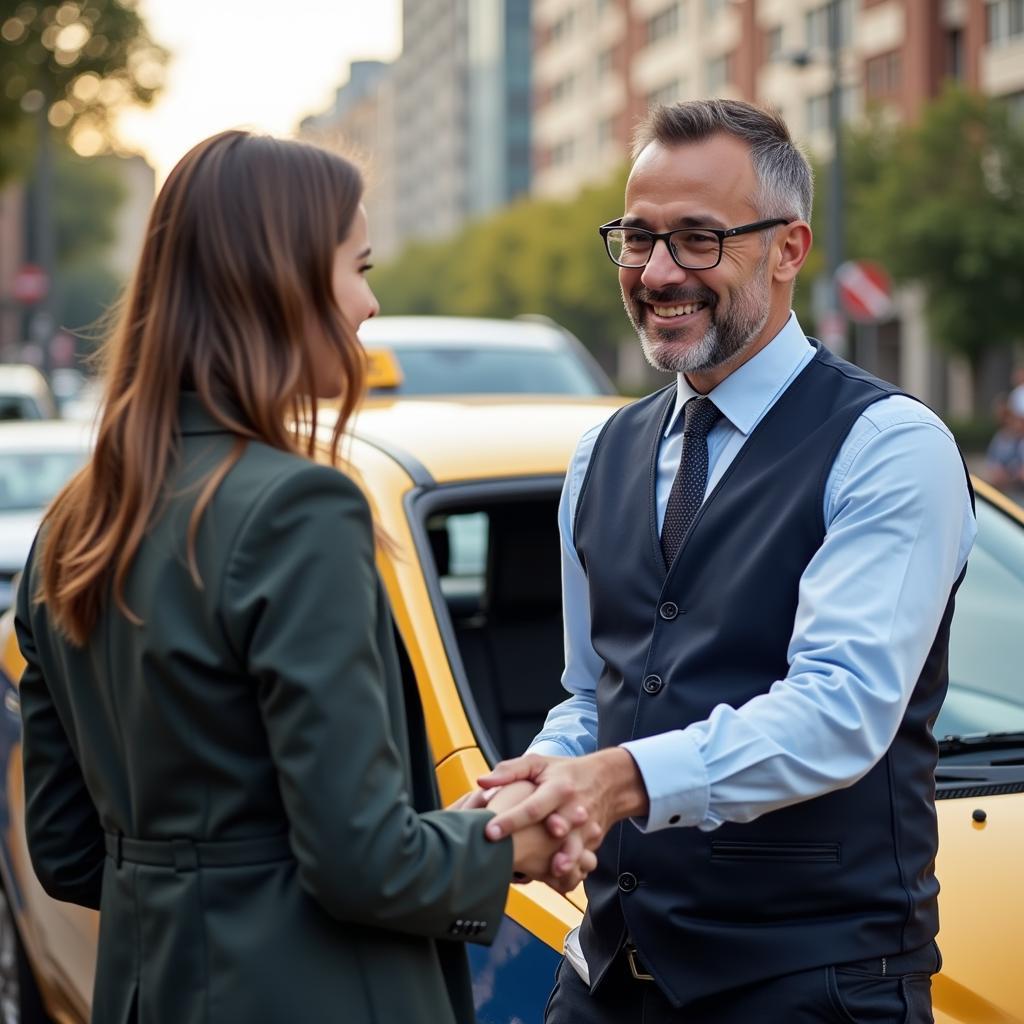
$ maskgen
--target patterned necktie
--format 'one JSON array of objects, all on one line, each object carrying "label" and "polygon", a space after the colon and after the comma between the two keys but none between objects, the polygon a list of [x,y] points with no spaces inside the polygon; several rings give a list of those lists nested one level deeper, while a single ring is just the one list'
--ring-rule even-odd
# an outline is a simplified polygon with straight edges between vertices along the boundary
[{"label": "patterned necktie", "polygon": [[661,534],[662,551],[667,567],[672,565],[688,529],[703,501],[707,481],[708,459],[707,435],[722,413],[709,398],[690,398],[685,406],[682,450],[679,467],[670,491]]}]

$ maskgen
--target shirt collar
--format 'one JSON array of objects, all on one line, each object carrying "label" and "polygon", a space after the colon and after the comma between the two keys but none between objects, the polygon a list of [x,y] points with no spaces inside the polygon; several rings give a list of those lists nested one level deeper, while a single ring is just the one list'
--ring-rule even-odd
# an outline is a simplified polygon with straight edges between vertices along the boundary
[{"label": "shirt collar", "polygon": [[[744,435],[749,434],[790,379],[797,367],[806,357],[808,348],[812,347],[799,324],[795,312],[791,312],[789,319],[769,344],[730,374],[706,396],[712,399],[725,418]],[[691,397],[702,397],[688,383],[683,372],[678,374],[675,407],[665,431],[665,437],[673,431],[685,404]]]}]

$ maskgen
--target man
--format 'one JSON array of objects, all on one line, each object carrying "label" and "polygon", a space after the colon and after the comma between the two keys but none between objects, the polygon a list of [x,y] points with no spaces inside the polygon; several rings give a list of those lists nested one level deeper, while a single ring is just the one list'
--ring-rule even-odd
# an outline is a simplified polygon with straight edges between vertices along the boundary
[{"label": "man", "polygon": [[[588,910],[579,936],[571,935],[546,1017],[548,1022],[734,1024],[852,1020],[930,1022],[930,975],[938,969],[932,724],[946,692],[948,634],[954,598],[975,533],[970,487],[956,444],[929,409],[808,340],[790,310],[793,284],[811,246],[812,173],[780,118],[744,103],[709,100],[656,109],[640,131],[622,219],[601,227],[628,313],[650,363],[676,376],[668,387],[623,409],[582,439],[568,473],[561,509],[568,700],[553,710],[527,756],[501,765],[481,784],[504,787],[490,831],[495,836],[544,818],[561,834],[581,804],[608,832],[587,883]],[[556,857],[555,873],[571,864],[579,845]]]}]

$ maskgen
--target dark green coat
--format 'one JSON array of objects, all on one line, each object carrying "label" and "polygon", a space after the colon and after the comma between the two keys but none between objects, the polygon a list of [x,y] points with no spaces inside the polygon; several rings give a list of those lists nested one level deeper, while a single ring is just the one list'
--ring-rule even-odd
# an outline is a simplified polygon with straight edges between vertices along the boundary
[{"label": "dark green coat", "polygon": [[[511,842],[491,844],[482,835],[488,812],[438,812],[433,772],[418,706],[406,710],[389,609],[374,567],[370,514],[362,492],[340,472],[258,444],[250,444],[203,517],[197,551],[203,589],[194,587],[186,562],[186,531],[199,480],[231,450],[233,438],[217,429],[192,394],[182,402],[183,459],[165,510],[143,542],[127,582],[126,600],[145,622],[135,627],[109,603],[84,649],[73,648],[51,630],[44,607],[29,605],[38,577],[30,562],[18,601],[17,631],[28,665],[21,683],[28,843],[37,874],[51,896],[102,910],[93,1020],[105,1024],[129,1021],[136,1005],[139,1024],[364,1024],[443,1024],[474,1019],[462,938],[491,941],[501,918],[511,867]],[[105,832],[133,839],[199,841],[146,847],[178,856],[177,866],[146,864],[105,854]],[[236,850],[232,866],[213,866],[212,847]],[[260,851],[256,838],[275,836],[285,852]]]}]

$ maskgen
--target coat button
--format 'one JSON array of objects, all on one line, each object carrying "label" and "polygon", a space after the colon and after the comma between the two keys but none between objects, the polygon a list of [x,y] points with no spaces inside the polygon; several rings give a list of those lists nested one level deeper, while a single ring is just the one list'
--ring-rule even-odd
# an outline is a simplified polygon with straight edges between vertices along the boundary
[{"label": "coat button", "polygon": [[624,872],[618,876],[618,886],[620,890],[625,893],[629,893],[637,889],[638,881],[635,875],[629,872]]},{"label": "coat button", "polygon": [[670,621],[676,618],[679,613],[678,606],[673,602],[669,601],[662,604],[659,609],[660,617],[665,620]]},{"label": "coat button", "polygon": [[642,684],[643,689],[647,694],[652,695],[657,694],[662,688],[664,684],[660,676],[652,674],[644,678]]}]

